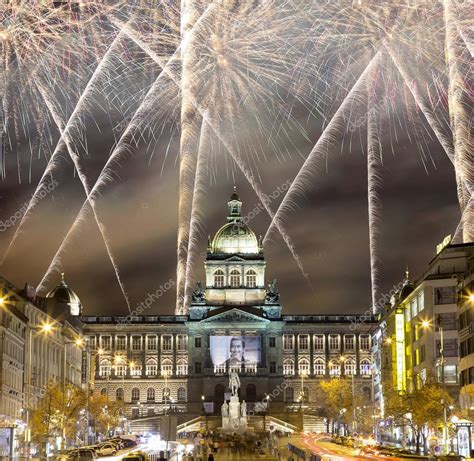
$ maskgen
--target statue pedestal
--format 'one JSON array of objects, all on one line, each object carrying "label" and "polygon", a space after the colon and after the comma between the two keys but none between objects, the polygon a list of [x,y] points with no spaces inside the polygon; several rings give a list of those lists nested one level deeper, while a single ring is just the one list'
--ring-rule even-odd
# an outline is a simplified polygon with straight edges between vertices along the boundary
[{"label": "statue pedestal", "polygon": [[222,416],[222,430],[226,432],[244,432],[247,428],[247,416],[240,416],[241,405],[239,401],[238,396],[232,396],[229,405],[229,416]]}]

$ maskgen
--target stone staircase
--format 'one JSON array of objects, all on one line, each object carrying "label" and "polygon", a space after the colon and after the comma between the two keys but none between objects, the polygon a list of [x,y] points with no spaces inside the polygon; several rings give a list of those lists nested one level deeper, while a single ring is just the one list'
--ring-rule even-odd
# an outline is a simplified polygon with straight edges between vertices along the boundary
[{"label": "stone staircase", "polygon": [[323,433],[327,431],[327,427],[323,417],[318,416],[310,414],[303,414],[303,430],[313,432],[319,433],[323,432]]}]

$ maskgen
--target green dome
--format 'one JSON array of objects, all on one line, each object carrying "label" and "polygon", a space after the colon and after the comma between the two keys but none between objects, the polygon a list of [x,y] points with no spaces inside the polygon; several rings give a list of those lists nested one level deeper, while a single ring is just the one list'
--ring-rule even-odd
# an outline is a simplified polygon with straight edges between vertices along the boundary
[{"label": "green dome", "polygon": [[226,224],[219,229],[214,238],[211,247],[211,252],[214,253],[239,254],[258,254],[260,249],[259,247],[258,240],[253,231],[245,224],[239,221],[234,221]]}]

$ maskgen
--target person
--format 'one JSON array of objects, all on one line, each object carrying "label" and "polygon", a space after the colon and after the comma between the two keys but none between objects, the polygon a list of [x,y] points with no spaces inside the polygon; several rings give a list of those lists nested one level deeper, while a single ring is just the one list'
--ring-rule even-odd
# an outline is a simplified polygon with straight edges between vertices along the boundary
[{"label": "person", "polygon": [[229,357],[220,367],[228,367],[230,366],[235,367],[239,367],[250,362],[245,359],[245,342],[242,337],[233,337],[230,342],[229,353]]},{"label": "person", "polygon": [[214,457],[211,451],[208,456],[208,461],[214,461]]}]

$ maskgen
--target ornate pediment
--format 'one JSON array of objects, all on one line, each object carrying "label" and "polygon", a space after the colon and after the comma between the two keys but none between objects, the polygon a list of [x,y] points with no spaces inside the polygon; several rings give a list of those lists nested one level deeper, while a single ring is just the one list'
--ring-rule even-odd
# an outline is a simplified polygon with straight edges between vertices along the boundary
[{"label": "ornate pediment", "polygon": [[246,260],[244,258],[234,255],[230,257],[225,259],[226,262],[245,262]]},{"label": "ornate pediment", "polygon": [[[206,318],[205,317],[201,322],[210,323],[267,323],[270,321],[266,318],[266,314],[262,311],[257,312],[259,313],[253,313],[234,307],[236,308],[228,308],[224,311],[220,308],[209,312]],[[258,308],[251,308],[253,309],[258,310]]]}]

